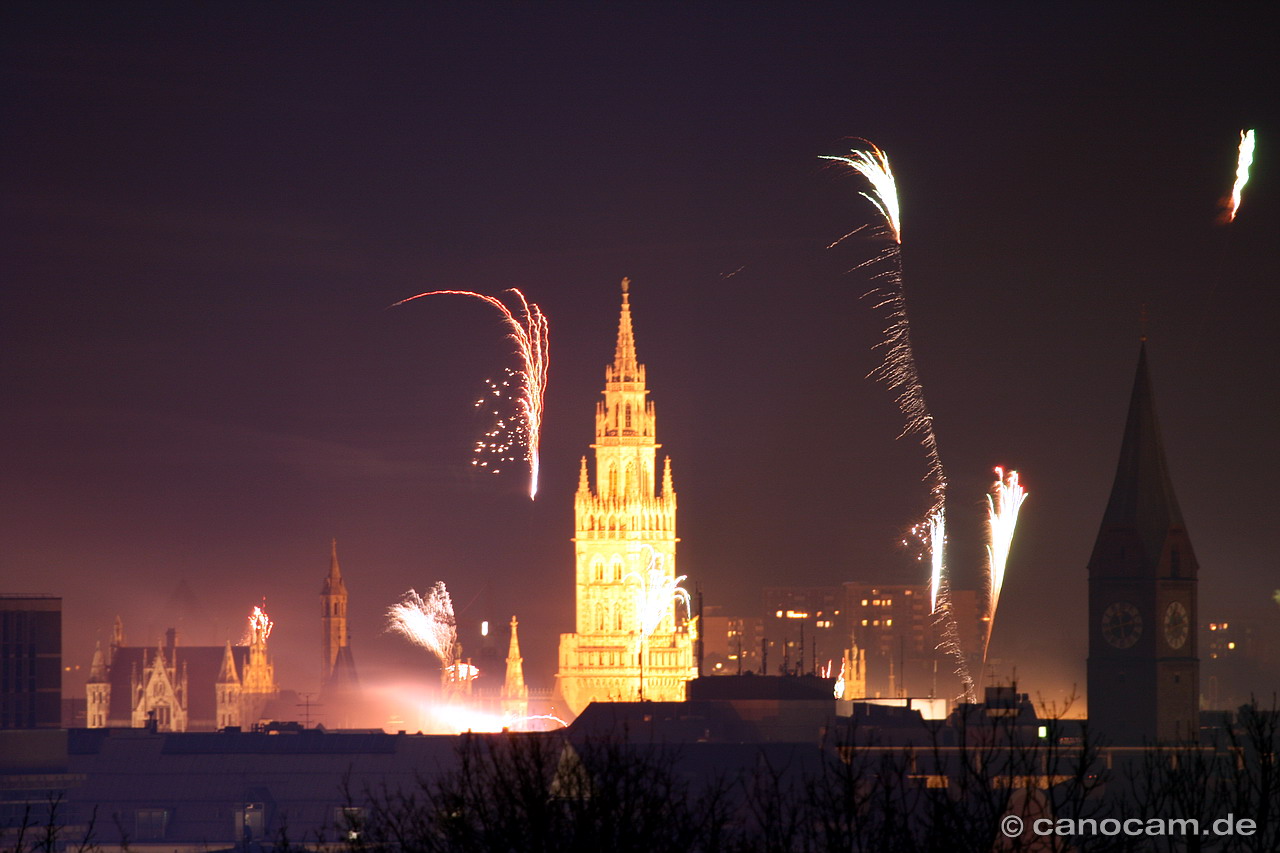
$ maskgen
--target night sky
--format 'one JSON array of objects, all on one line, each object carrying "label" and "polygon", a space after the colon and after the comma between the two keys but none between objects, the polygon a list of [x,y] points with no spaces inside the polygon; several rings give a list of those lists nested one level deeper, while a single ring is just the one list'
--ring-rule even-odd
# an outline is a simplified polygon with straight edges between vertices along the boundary
[{"label": "night sky", "polygon": [[[924,581],[927,573],[898,542],[929,506],[923,449],[906,437],[892,394],[871,378],[886,317],[865,294],[878,267],[857,268],[885,244],[871,226],[830,250],[828,244],[861,224],[879,224],[858,177],[818,160],[869,138],[890,153],[902,200],[906,294],[914,349],[950,484],[951,564],[958,586],[978,584],[985,494],[995,464],[1018,468],[1028,491],[991,648],[1033,690],[1084,684],[1086,563],[1111,486],[1146,305],[1149,358],[1172,474],[1201,567],[1201,620],[1271,613],[1280,570],[1274,546],[1280,255],[1280,129],[1274,41],[1259,4],[1172,11],[1164,4],[933,4],[880,13],[869,5],[659,4],[35,4],[0,10],[3,283],[0,299],[0,590],[64,596],[64,663],[83,668],[119,613],[130,644],[152,643],[171,624],[198,645],[238,639],[248,608],[266,598],[279,681],[304,692],[318,685],[319,591],[334,536],[351,596],[353,654],[366,681],[435,673],[427,654],[384,632],[383,611],[406,589],[446,581],[465,629],[518,613],[529,681],[550,687],[558,633],[572,629],[572,496],[616,334],[620,278],[630,276],[636,333],[679,497],[679,570],[727,612],[757,614],[763,585]],[[489,426],[471,404],[514,360],[498,313],[476,300],[439,297],[388,310],[393,301],[436,287],[496,293],[520,287],[551,319],[551,355],[539,498],[531,504],[520,465],[489,476],[471,466],[471,446]],[[1237,221],[1218,224],[1242,127],[1257,127],[1258,157]],[[66,687],[82,695],[83,670]]]}]

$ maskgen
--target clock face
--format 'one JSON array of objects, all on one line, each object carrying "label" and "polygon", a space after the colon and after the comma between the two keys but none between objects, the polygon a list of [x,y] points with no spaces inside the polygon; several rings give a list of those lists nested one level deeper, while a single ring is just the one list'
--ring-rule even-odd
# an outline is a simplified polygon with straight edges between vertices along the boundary
[{"label": "clock face", "polygon": [[1141,614],[1135,606],[1127,602],[1114,602],[1104,611],[1101,622],[1101,628],[1104,639],[1112,646],[1121,649],[1131,648],[1140,638],[1143,628]]},{"label": "clock face", "polygon": [[1165,640],[1171,649],[1180,649],[1186,643],[1189,631],[1190,622],[1188,612],[1185,606],[1180,602],[1175,601],[1168,606],[1165,612],[1163,625]]}]

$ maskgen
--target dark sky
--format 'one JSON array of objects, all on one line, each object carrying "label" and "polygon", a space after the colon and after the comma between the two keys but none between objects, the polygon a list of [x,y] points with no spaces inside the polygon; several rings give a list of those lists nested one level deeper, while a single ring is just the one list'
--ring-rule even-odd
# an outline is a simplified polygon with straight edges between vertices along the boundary
[{"label": "dark sky", "polygon": [[[1152,372],[1172,473],[1201,565],[1203,620],[1266,612],[1280,576],[1275,550],[1280,168],[1274,45],[1259,4],[1172,11],[1163,4],[936,4],[873,12],[870,4],[642,4],[38,4],[5,4],[1,21],[4,285],[0,292],[0,589],[63,595],[66,663],[84,665],[119,613],[131,642],[148,643],[177,621],[191,643],[238,637],[246,611],[266,596],[281,681],[311,691],[318,677],[318,598],[335,536],[352,597],[354,654],[366,677],[421,671],[427,655],[382,632],[382,612],[406,589],[445,580],[466,625],[519,613],[529,678],[549,686],[558,633],[572,628],[572,495],[616,333],[619,278],[631,276],[637,338],[680,499],[680,569],[730,612],[756,612],[762,585],[924,580],[897,541],[928,507],[923,450],[905,438],[892,394],[871,379],[886,318],[863,296],[877,268],[855,269],[884,245],[869,229],[829,250],[831,241],[876,217],[857,178],[818,160],[867,137],[889,151],[900,187],[911,336],[950,485],[951,561],[958,585],[978,583],[984,494],[996,463],[1019,469],[1029,492],[992,645],[1032,687],[1084,678],[1086,563],[1110,487],[1137,353],[1141,305],[1147,306]],[[497,313],[475,300],[437,298],[386,311],[393,301],[435,287],[496,292],[520,287],[551,319],[551,358],[539,499],[531,504],[519,469],[485,477],[470,466],[470,447],[487,427],[470,403],[514,361]],[[1258,160],[1237,222],[1218,225],[1242,127],[1258,128]]]}]

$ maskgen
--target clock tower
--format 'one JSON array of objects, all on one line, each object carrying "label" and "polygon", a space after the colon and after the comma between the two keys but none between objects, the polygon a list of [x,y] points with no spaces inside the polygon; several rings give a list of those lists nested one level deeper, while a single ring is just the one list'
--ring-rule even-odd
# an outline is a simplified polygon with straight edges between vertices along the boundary
[{"label": "clock tower", "polygon": [[1088,705],[1090,729],[1114,745],[1128,745],[1198,738],[1199,664],[1197,653],[1197,563],[1167,469],[1162,439],[1156,417],[1144,343],[1141,348],[1116,475],[1089,564],[1089,624]]}]

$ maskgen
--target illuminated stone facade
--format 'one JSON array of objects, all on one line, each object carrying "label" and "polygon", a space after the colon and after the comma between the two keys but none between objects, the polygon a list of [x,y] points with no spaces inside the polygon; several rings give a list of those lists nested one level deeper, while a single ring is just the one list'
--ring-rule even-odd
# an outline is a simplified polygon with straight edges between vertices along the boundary
[{"label": "illuminated stone facade", "polygon": [[572,713],[579,714],[591,701],[684,701],[686,682],[697,676],[693,649],[697,627],[674,594],[676,575],[676,499],[669,458],[664,460],[660,493],[657,488],[655,404],[648,400],[644,366],[637,362],[627,280],[622,281],[622,305],[614,362],[606,367],[603,400],[597,403],[594,451],[594,490],[589,483],[587,458],[583,456],[575,502],[576,631],[560,636],[558,689]]},{"label": "illuminated stone facade", "polygon": [[179,645],[177,631],[169,628],[164,639],[154,647],[126,647],[122,622],[117,617],[110,646],[105,651],[99,646],[95,651],[87,685],[87,728],[155,726],[157,731],[211,731],[233,726],[249,727],[270,718],[269,708],[280,694],[267,646],[268,629],[262,624],[251,626],[249,644],[200,647]]}]

